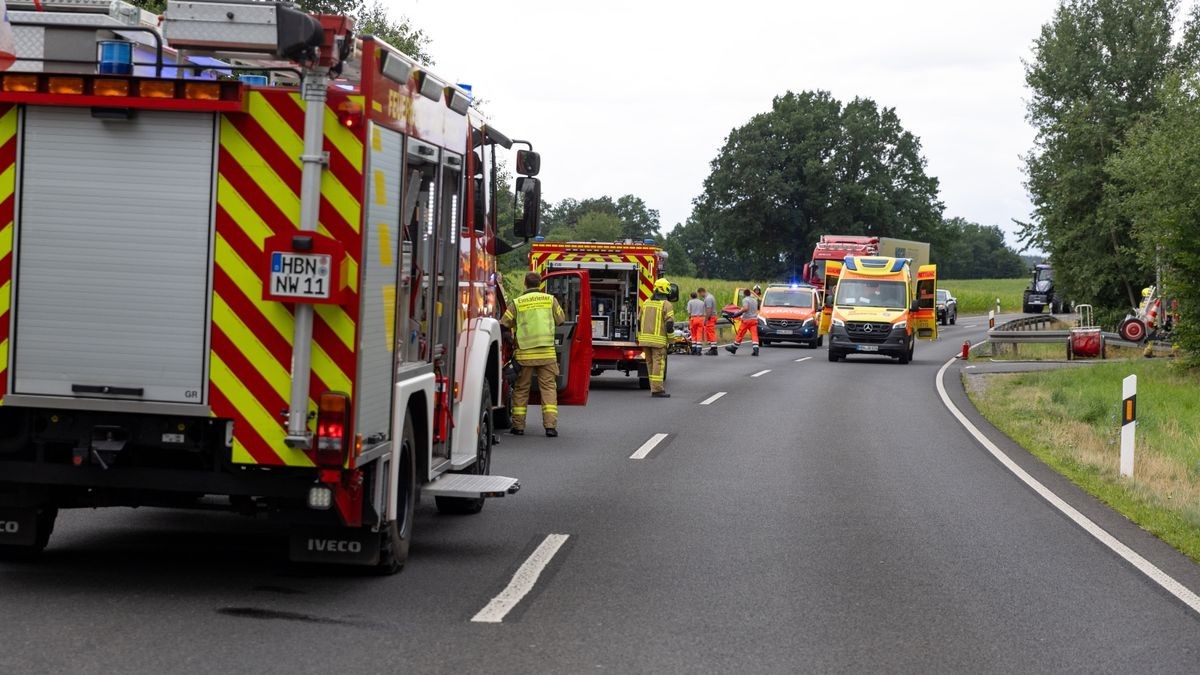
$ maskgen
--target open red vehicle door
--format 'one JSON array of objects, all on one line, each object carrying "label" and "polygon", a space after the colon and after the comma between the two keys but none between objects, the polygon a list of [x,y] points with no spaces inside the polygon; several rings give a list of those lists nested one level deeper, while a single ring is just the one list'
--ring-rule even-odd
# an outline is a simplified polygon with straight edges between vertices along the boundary
[{"label": "open red vehicle door", "polygon": [[842,267],[842,263],[830,260],[826,264],[823,295],[823,305],[820,315],[818,334],[822,336],[830,332],[836,290]]},{"label": "open red vehicle door", "polygon": [[[567,270],[545,274],[545,292],[555,296],[567,316],[564,323],[557,327],[555,339],[559,365],[558,388],[558,405],[586,405],[589,391],[593,353],[591,315],[590,279],[588,270]],[[530,404],[540,404],[540,396],[535,385],[531,393]]]}]

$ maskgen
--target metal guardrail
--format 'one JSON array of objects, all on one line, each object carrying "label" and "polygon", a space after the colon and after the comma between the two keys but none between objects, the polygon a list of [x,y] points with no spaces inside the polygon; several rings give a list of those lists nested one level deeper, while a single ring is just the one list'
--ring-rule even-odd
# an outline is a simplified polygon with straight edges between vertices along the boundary
[{"label": "metal guardrail", "polygon": [[[1045,329],[1044,326],[1067,322],[1053,315],[1043,314],[1042,315],[1024,316],[1004,323],[988,331],[988,343],[992,344],[992,356],[996,355],[996,345],[1000,344],[1045,343],[1065,343],[1071,336],[1071,329]],[[1146,344],[1127,341],[1121,338],[1116,332],[1102,332],[1104,343],[1108,346],[1131,348],[1142,348]]]}]

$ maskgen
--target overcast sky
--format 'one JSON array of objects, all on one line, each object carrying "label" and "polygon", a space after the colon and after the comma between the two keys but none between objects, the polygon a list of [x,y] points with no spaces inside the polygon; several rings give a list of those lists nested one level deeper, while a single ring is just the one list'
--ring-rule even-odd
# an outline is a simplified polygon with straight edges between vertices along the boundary
[{"label": "overcast sky", "polygon": [[770,108],[772,98],[788,90],[825,89],[844,102],[861,95],[896,110],[904,126],[921,140],[928,173],[939,178],[946,214],[1004,228],[1014,244],[1012,218],[1027,219],[1031,208],[1024,187],[1020,156],[1030,148],[1033,134],[1024,118],[1023,59],[1057,3],[1052,0],[1011,0],[999,4],[964,0],[868,0],[832,2],[740,0],[732,2],[653,0],[580,3],[573,0],[488,0],[390,0],[395,15],[405,15],[431,36],[436,73],[455,81],[471,84],[498,128],[512,137],[528,139],[542,155],[543,196],[548,200],[634,193],[660,212],[664,231],[687,218],[713,159],[731,130]]}]

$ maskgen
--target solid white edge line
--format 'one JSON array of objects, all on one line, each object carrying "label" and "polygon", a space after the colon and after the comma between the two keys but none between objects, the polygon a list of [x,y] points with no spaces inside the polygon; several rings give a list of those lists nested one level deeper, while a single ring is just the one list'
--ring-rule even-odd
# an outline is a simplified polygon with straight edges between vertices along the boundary
[{"label": "solid white edge line", "polygon": [[570,535],[563,534],[549,534],[514,574],[508,585],[471,619],[472,622],[489,623],[500,623],[504,618],[533,588],[542,572]]},{"label": "solid white edge line", "polygon": [[636,451],[628,459],[638,460],[643,459],[660,443],[669,435],[665,433],[657,433],[648,440]]},{"label": "solid white edge line", "polygon": [[728,392],[718,392],[703,401],[698,405],[710,405],[717,400],[724,396]]},{"label": "solid white edge line", "polygon": [[771,370],[770,369],[766,369],[751,375],[752,378],[756,378],[771,372]]},{"label": "solid white edge line", "polygon": [[955,416],[962,426],[1004,466],[1044,499],[1073,521],[1081,528],[1194,611],[1200,614],[1200,597],[1189,589],[1092,521],[1020,467],[1001,450],[969,420],[950,399],[944,386],[944,372],[959,358],[955,357],[946,362],[938,372],[935,383],[939,395],[947,409]]},{"label": "solid white edge line", "polygon": [[794,360],[798,363],[803,362],[811,359],[814,357],[808,356]]}]

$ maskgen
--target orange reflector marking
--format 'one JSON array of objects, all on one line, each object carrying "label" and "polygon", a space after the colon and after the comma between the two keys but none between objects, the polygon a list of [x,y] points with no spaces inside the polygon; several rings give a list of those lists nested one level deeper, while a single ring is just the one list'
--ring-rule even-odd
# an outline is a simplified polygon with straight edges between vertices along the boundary
[{"label": "orange reflector marking", "polygon": [[98,79],[93,81],[93,94],[99,96],[108,96],[121,97],[129,95],[130,87],[129,81],[123,80]]},{"label": "orange reflector marking", "polygon": [[1125,413],[1124,417],[1126,422],[1129,422],[1133,420],[1133,399],[1125,399]]},{"label": "orange reflector marking", "polygon": [[48,81],[48,91],[53,94],[65,94],[80,95],[84,93],[84,79],[79,77],[51,77]]},{"label": "orange reflector marking", "polygon": [[215,83],[209,83],[189,82],[184,85],[184,97],[188,99],[199,100],[220,100],[221,96],[220,85]]},{"label": "orange reflector marking", "polygon": [[7,92],[36,92],[38,89],[38,79],[36,75],[6,75],[3,81],[3,90]]},{"label": "orange reflector marking", "polygon": [[139,85],[139,95],[143,97],[152,98],[175,98],[175,83],[172,81],[142,81]]}]

